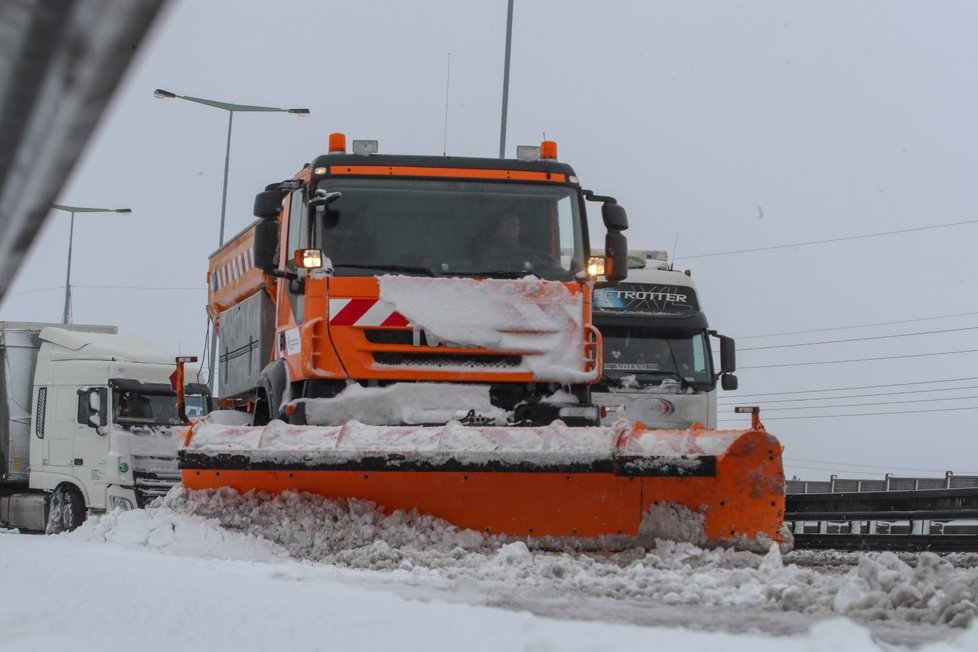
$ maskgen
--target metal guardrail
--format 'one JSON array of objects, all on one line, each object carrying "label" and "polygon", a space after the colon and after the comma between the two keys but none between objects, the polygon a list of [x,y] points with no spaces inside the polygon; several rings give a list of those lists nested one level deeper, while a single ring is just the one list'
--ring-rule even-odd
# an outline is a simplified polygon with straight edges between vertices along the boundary
[{"label": "metal guardrail", "polygon": [[[866,490],[876,486],[860,480],[855,490],[818,493],[798,493],[798,487],[790,487],[786,499],[785,521],[794,534],[796,548],[872,550],[978,551],[978,486],[948,488],[950,477],[971,478],[976,476],[949,476],[941,480],[944,488],[924,488],[905,490]],[[836,488],[852,486],[851,481],[834,483]],[[925,487],[930,483],[915,482],[912,486]],[[889,482],[891,488],[901,484]]]},{"label": "metal guardrail", "polygon": [[943,478],[927,477],[905,477],[888,474],[882,479],[842,478],[832,475],[829,481],[786,480],[786,490],[788,494],[817,494],[851,492],[867,492],[969,488],[978,487],[978,475],[956,475],[948,471]]},{"label": "metal guardrail", "polygon": [[795,550],[827,550],[870,551],[941,552],[978,552],[978,535],[902,535],[832,534],[805,533],[807,534],[795,534]]}]

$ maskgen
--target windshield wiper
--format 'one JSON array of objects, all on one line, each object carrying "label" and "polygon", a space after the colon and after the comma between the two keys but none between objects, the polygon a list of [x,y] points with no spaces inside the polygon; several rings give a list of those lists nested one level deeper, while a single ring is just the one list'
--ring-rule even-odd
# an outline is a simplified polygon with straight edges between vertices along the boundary
[{"label": "windshield wiper", "polygon": [[524,270],[514,271],[508,270],[486,271],[482,270],[474,271],[458,271],[454,270],[440,273],[443,276],[477,277],[507,278],[512,279],[519,279],[529,275],[533,276],[537,278],[542,278],[539,274],[532,270]]},{"label": "windshield wiper", "polygon": [[435,272],[429,268],[420,266],[387,265],[354,264],[352,263],[334,263],[334,268],[340,267],[360,269],[366,269],[382,271],[401,272],[413,272],[422,273],[428,276],[436,276]]}]

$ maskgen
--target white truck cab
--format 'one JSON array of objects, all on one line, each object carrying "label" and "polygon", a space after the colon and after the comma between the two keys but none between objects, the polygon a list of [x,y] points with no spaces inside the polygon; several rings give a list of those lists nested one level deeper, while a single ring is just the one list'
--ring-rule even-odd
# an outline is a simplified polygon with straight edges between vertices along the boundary
[{"label": "white truck cab", "polygon": [[[60,531],[78,526],[87,513],[143,507],[179,481],[176,457],[177,444],[170,435],[170,427],[181,423],[170,378],[175,368],[174,359],[138,337],[118,335],[113,326],[47,326],[40,323],[0,323],[0,351],[6,377],[0,407],[7,415],[0,419],[0,471],[0,523],[30,531]],[[207,388],[202,385],[187,385],[188,400],[204,408],[210,403]]]},{"label": "white truck cab", "polygon": [[[710,330],[693,282],[689,274],[671,269],[665,252],[657,251],[629,252],[628,278],[617,286],[595,288],[592,301],[592,318],[603,337],[603,374],[591,397],[601,408],[603,424],[623,418],[657,429],[684,429],[696,421],[708,428],[717,428],[716,388],[718,379],[724,389],[736,389],[734,340]],[[720,366],[714,364],[710,337],[720,338]]]}]

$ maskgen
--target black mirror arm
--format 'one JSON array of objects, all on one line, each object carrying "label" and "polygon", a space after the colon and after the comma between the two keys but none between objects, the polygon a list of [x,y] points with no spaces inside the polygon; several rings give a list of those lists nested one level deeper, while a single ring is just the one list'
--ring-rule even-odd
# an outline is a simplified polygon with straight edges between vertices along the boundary
[{"label": "black mirror arm", "polygon": [[583,190],[582,193],[587,201],[599,202],[611,204],[617,204],[617,200],[614,198],[609,196],[597,195],[591,190]]}]

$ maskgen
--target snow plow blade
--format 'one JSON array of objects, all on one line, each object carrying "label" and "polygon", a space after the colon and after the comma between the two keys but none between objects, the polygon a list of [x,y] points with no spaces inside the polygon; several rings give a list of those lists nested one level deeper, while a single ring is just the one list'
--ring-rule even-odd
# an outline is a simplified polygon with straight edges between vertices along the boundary
[{"label": "snow plow blade", "polygon": [[188,429],[179,457],[184,487],[194,491],[229,487],[241,492],[305,491],[333,498],[371,500],[388,512],[416,510],[486,534],[532,539],[541,545],[606,548],[642,544],[656,538],[688,540],[699,545],[768,550],[773,540],[784,548],[790,544],[783,539],[784,484],[780,443],[756,422],[749,430],[651,430],[621,421],[610,427],[569,427],[558,421],[543,427],[466,426],[454,421],[442,426],[371,426],[352,421],[342,426],[293,426],[277,420],[264,427],[218,425],[204,421]]}]

